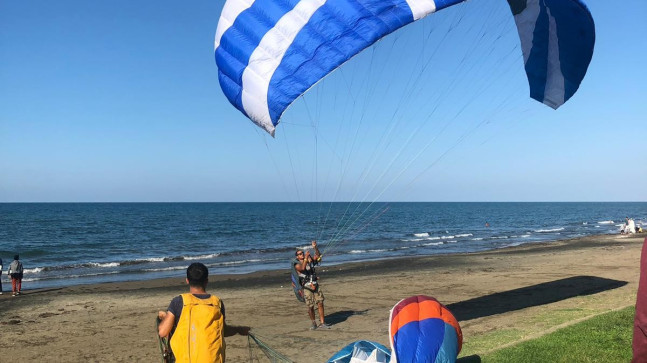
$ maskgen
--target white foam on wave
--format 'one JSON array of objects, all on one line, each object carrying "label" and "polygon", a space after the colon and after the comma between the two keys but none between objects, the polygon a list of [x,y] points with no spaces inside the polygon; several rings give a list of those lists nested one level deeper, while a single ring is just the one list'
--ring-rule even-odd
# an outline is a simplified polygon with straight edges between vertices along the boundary
[{"label": "white foam on wave", "polygon": [[106,268],[111,267],[116,267],[120,266],[120,263],[116,262],[105,263],[101,263],[89,262],[88,265],[92,267]]},{"label": "white foam on wave", "polygon": [[350,251],[349,252],[349,253],[354,254],[358,254],[368,252],[365,250],[352,250]]},{"label": "white foam on wave", "polygon": [[485,239],[481,237],[476,237],[478,238],[472,238],[471,240],[475,241],[479,241]]},{"label": "white foam on wave", "polygon": [[[74,278],[81,278],[97,276],[100,276],[116,274],[120,273],[117,271],[107,271],[105,272],[101,272],[89,274],[83,274],[65,275],[64,277],[65,279]],[[32,277],[30,278],[23,278],[23,282],[37,281],[42,280],[46,280],[47,278]]]},{"label": "white foam on wave", "polygon": [[186,269],[186,266],[171,266],[173,267],[155,268],[143,269],[143,271],[150,272],[168,271],[175,270],[182,270]]},{"label": "white foam on wave", "polygon": [[220,265],[235,265],[242,264],[250,262],[259,262],[262,260],[258,259],[250,259],[250,260],[232,261],[226,262],[222,262],[218,264]]},{"label": "white foam on wave", "polygon": [[615,222],[611,220],[606,220],[608,221],[602,221],[596,222],[599,224],[614,224]]},{"label": "white foam on wave", "polygon": [[368,252],[385,252],[389,250],[386,249],[370,249],[372,250],[368,250]]},{"label": "white foam on wave", "polygon": [[470,233],[465,233],[467,234],[460,234],[456,235],[457,238],[468,237],[470,237],[474,235]]},{"label": "white foam on wave", "polygon": [[534,231],[534,232],[541,233],[546,233],[562,231],[564,230],[564,227],[559,227],[561,228],[545,229],[539,229]]},{"label": "white foam on wave", "polygon": [[439,240],[443,237],[429,237],[427,238],[425,239],[427,240]]},{"label": "white foam on wave", "polygon": [[23,269],[23,273],[28,274],[33,274],[40,273],[43,269],[42,267],[38,267],[38,268],[27,269]]},{"label": "white foam on wave", "polygon": [[423,233],[414,233],[413,235],[416,237],[429,237],[429,233],[425,233],[427,232]]},{"label": "white foam on wave", "polygon": [[190,260],[207,259],[211,259],[219,256],[221,254],[217,253],[213,253],[215,254],[210,254],[194,256],[183,256],[184,260]]},{"label": "white foam on wave", "polygon": [[416,238],[412,239],[403,239],[400,241],[405,242],[416,242],[421,241],[426,239],[423,238]]},{"label": "white foam on wave", "polygon": [[149,258],[135,259],[136,262],[163,262],[165,259],[165,257],[153,257]]},{"label": "white foam on wave", "polygon": [[423,244],[423,246],[435,246],[444,244],[444,242],[431,242]]}]

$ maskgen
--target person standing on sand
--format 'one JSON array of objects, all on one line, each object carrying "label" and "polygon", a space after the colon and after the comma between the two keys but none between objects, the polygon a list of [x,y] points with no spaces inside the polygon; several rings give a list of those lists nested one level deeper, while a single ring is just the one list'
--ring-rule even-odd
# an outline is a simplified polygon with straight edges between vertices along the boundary
[{"label": "person standing on sand", "polygon": [[19,259],[19,255],[15,255],[14,258],[9,267],[8,273],[11,277],[12,283],[12,296],[16,296],[21,294],[21,286],[23,275],[23,266]]},{"label": "person standing on sand", "polygon": [[[304,296],[309,315],[311,322],[311,330],[320,329],[330,329],[330,325],[325,323],[324,304],[324,296],[319,285],[317,276],[315,270],[315,265],[319,264],[321,260],[321,254],[318,249],[317,243],[314,239],[311,244],[315,251],[315,257],[311,256],[310,251],[305,252],[301,250],[296,251],[296,259],[294,262],[294,266],[299,276],[300,283],[303,288]],[[315,303],[318,307],[320,325],[316,325],[314,309]]]},{"label": "person standing on sand", "polygon": [[0,260],[0,295],[4,294],[3,293],[2,286],[1,277],[3,270],[4,266],[3,268],[3,262],[1,257]]},{"label": "person standing on sand", "polygon": [[232,336],[236,334],[248,335],[250,328],[245,326],[230,326],[225,323],[225,308],[223,302],[216,296],[205,292],[208,281],[208,269],[203,263],[193,263],[187,268],[186,281],[189,286],[189,293],[182,294],[172,299],[167,311],[158,311],[158,317],[161,321],[158,328],[158,333],[160,337],[170,336],[170,346],[176,362],[212,362],[221,363],[225,361],[225,342],[223,337]]}]

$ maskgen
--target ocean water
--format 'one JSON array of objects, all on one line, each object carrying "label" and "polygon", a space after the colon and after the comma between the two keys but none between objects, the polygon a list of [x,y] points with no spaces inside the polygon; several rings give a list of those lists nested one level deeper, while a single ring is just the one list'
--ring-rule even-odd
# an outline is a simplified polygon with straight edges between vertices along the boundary
[{"label": "ocean water", "polygon": [[186,266],[195,261],[204,262],[212,273],[244,273],[263,270],[287,269],[296,247],[306,247],[316,238],[325,257],[324,264],[330,265],[351,261],[362,261],[407,256],[430,255],[480,251],[518,245],[590,235],[617,233],[626,216],[632,217],[638,225],[647,226],[647,203],[331,203],[0,203],[0,254],[5,266],[2,280],[6,291],[9,281],[6,271],[14,254],[19,254],[26,270],[22,286],[26,289],[65,286],[88,283],[139,280],[163,277],[182,277]]}]

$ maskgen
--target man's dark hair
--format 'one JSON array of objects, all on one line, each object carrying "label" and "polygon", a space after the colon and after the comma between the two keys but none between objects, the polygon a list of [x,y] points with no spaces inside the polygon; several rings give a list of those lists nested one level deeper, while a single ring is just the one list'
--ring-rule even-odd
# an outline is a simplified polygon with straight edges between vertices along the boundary
[{"label": "man's dark hair", "polygon": [[190,286],[195,287],[200,287],[205,288],[208,280],[208,269],[204,264],[200,263],[192,263],[187,269],[187,277]]}]

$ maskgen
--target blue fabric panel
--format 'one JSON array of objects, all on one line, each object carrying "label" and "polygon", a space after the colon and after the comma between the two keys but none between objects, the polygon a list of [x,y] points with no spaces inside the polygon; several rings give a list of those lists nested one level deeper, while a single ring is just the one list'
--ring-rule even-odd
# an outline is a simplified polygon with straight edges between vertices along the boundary
[{"label": "blue fabric panel", "polygon": [[445,332],[443,342],[438,352],[435,363],[455,363],[458,355],[458,335],[454,327],[449,324],[445,323]]},{"label": "blue fabric panel", "polygon": [[315,83],[350,58],[382,37],[413,21],[412,13],[404,0],[349,0],[345,1],[329,1],[314,13],[309,22],[297,36],[271,79],[268,96],[268,101],[272,121],[275,126],[283,111],[300,95]]},{"label": "blue fabric panel", "polygon": [[[578,0],[540,0],[540,13],[533,32],[533,45],[525,67],[530,87],[530,97],[544,103],[545,95],[545,89],[548,77],[548,52],[550,31],[549,26],[549,13],[555,19],[556,27],[556,34],[558,41],[560,69],[565,81],[564,88],[564,102],[568,100],[577,90],[585,75],[592,56],[595,39],[595,26],[590,13],[582,1]],[[558,108],[561,104],[550,106]]]},{"label": "blue fabric panel", "polygon": [[353,342],[343,348],[338,352],[331,357],[327,362],[328,363],[345,363],[350,361],[352,353],[354,348],[355,342]]},{"label": "blue fabric panel", "polygon": [[454,328],[447,324],[442,319],[433,318],[408,323],[400,328],[393,337],[393,353],[399,362],[435,362],[439,351],[444,342],[445,334],[445,330],[449,329],[454,330]]},{"label": "blue fabric panel", "polygon": [[559,48],[561,71],[565,79],[565,101],[569,99],[577,90],[585,75],[592,56],[595,40],[595,28],[593,20],[586,6],[579,0],[568,1],[560,0],[548,0],[546,1],[557,24],[556,30],[559,41]]},{"label": "blue fabric panel", "polygon": [[525,66],[530,88],[530,97],[540,102],[544,101],[545,88],[547,79],[548,56],[549,34],[549,22],[547,10],[544,1],[540,0],[540,12],[533,31],[533,45],[530,51],[530,54],[526,62]]},{"label": "blue fabric panel", "polygon": [[[299,1],[295,0],[256,0],[252,6],[241,13],[228,30],[224,32],[220,41],[220,46],[216,49],[215,56],[219,71],[219,77],[223,91],[231,103],[237,108],[244,113],[241,96],[242,92],[242,75],[252,53],[263,37],[277,22],[283,15],[293,9]],[[229,78],[231,82],[225,80],[226,88],[223,84],[223,78]],[[236,83],[238,87],[234,87]]]},{"label": "blue fabric panel", "polygon": [[440,10],[445,8],[459,3],[464,1],[466,0],[437,0],[435,1],[436,7],[436,11]]},{"label": "blue fabric panel", "polygon": [[378,350],[384,352],[388,356],[390,356],[390,352],[388,348],[378,343],[364,340],[360,340],[349,344],[331,357],[326,363],[348,363],[352,357],[352,353],[356,347],[361,350],[369,354],[374,350]]}]

